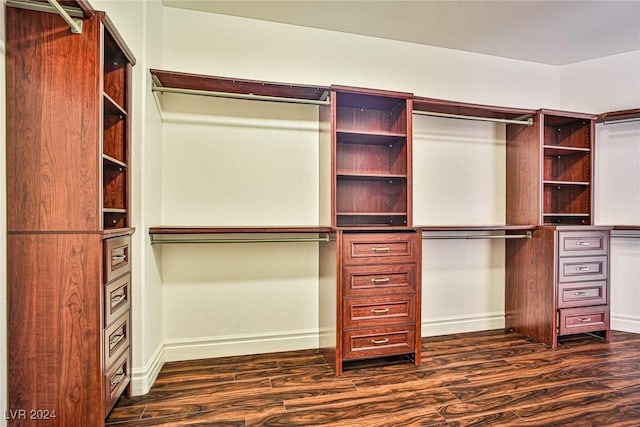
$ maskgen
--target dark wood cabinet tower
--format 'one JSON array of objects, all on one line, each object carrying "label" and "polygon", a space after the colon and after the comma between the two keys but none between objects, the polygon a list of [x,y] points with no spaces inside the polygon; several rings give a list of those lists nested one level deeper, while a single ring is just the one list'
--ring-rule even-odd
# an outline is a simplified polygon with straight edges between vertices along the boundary
[{"label": "dark wood cabinet tower", "polygon": [[[104,419],[121,393],[130,391],[131,365],[130,334],[131,330],[130,301],[131,224],[129,181],[131,172],[129,167],[131,75],[135,59],[106,15],[93,10],[83,2],[64,2],[81,19],[82,33],[75,34],[58,14],[13,7],[6,8],[8,259],[8,363],[9,411],[27,410],[26,419],[9,420],[10,425],[96,426],[104,424]],[[29,410],[40,411],[32,417]]]},{"label": "dark wood cabinet tower", "polygon": [[595,115],[547,110],[540,110],[534,115],[531,127],[507,126],[507,224],[535,224],[539,226],[530,241],[506,241],[506,326],[555,348],[559,336],[585,332],[596,332],[609,339],[609,280],[608,276],[610,227],[593,227],[593,193],[594,137]]},{"label": "dark wood cabinet tower", "polygon": [[320,317],[320,347],[338,375],[342,373],[344,361],[403,354],[410,354],[416,364],[420,364],[421,290],[421,240],[419,231],[412,229],[412,167],[411,162],[412,94],[336,86],[332,86],[331,105],[319,113],[331,123],[332,226],[336,229],[332,241],[321,246]]}]

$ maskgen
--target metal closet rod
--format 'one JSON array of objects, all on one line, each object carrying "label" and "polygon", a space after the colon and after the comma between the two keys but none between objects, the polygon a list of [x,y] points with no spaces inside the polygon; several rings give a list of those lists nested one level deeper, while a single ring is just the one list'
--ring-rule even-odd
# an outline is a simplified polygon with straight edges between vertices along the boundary
[{"label": "metal closet rod", "polygon": [[529,126],[533,125],[533,119],[530,115],[526,115],[515,119],[505,119],[462,115],[446,113],[424,111],[420,110],[414,110],[413,114],[430,116],[447,118],[460,119],[481,121],[485,121],[502,123],[524,125]]},{"label": "metal closet rod", "polygon": [[423,233],[422,240],[441,239],[529,239],[532,237],[532,233],[528,230],[525,234],[491,235],[479,235],[475,234],[471,235],[424,235]]},{"label": "metal closet rod", "polygon": [[284,243],[307,242],[329,242],[330,238],[328,234],[319,237],[289,238],[275,238],[271,237],[267,238],[198,238],[162,239],[157,239],[151,236],[151,244],[191,243],[240,243]]},{"label": "metal closet rod", "polygon": [[638,118],[630,118],[626,119],[614,120],[607,121],[606,119],[601,123],[606,126],[608,125],[612,125],[626,123],[640,121],[640,117]]},{"label": "metal closet rod", "polygon": [[237,99],[263,101],[298,104],[319,105],[329,105],[330,102],[328,98],[325,100],[319,100],[281,97],[249,94],[243,94],[227,92],[222,92],[202,90],[165,87],[161,86],[153,85],[152,90],[153,92],[182,94],[204,96]]},{"label": "metal closet rod", "polygon": [[24,0],[7,0],[6,2],[7,6],[42,12],[55,13],[60,15],[70,27],[72,33],[77,34],[82,34],[82,20],[80,19],[74,20],[73,17],[78,18],[83,18],[84,14],[81,9],[70,7],[64,7],[59,4],[57,0],[47,0],[49,5],[39,2]]}]

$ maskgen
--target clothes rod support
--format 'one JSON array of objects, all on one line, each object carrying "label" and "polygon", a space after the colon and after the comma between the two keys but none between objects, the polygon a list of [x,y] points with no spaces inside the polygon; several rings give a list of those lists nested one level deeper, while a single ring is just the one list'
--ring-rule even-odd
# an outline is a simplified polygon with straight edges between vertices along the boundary
[{"label": "clothes rod support", "polygon": [[485,121],[502,123],[524,125],[529,126],[533,125],[533,119],[529,116],[524,116],[527,118],[517,119],[519,120],[493,118],[485,117],[481,117],[461,115],[446,113],[433,112],[417,110],[413,110],[413,114],[430,116],[447,118],[460,119],[481,121]]},{"label": "clothes rod support", "polygon": [[263,101],[298,104],[319,105],[329,105],[329,99],[325,100],[302,99],[298,98],[290,98],[270,96],[261,95],[245,94],[221,92],[191,89],[172,88],[153,85],[152,90],[153,92],[182,94],[204,96],[237,99]]},{"label": "clothes rod support", "polygon": [[309,242],[329,242],[330,238],[327,234],[326,236],[314,238],[267,238],[261,239],[257,238],[255,239],[209,238],[193,238],[157,240],[151,235],[151,244],[193,243],[206,243],[210,244],[225,243],[286,243]]},{"label": "clothes rod support", "polygon": [[424,240],[439,239],[529,239],[533,236],[531,232],[527,232],[526,234],[520,234],[498,235],[423,235],[422,238]]},{"label": "clothes rod support", "polygon": [[72,19],[75,18],[83,18],[84,14],[81,9],[72,7],[63,7],[55,0],[47,0],[49,4],[27,0],[6,0],[6,6],[41,12],[55,13],[60,15],[67,23],[70,27],[72,33],[77,34],[82,34],[82,19]]}]

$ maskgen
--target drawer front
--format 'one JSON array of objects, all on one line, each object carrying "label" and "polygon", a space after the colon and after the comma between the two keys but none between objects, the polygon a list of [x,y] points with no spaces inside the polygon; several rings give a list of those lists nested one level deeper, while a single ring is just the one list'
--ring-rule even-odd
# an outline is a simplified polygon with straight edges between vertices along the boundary
[{"label": "drawer front", "polygon": [[415,295],[398,295],[396,296],[374,298],[360,298],[346,299],[344,303],[344,311],[343,316],[345,328],[356,327],[370,327],[412,323],[415,321]]},{"label": "drawer front", "polygon": [[120,318],[104,331],[104,351],[105,365],[108,371],[129,346],[130,331],[129,324],[129,319],[128,314]]},{"label": "drawer front", "polygon": [[377,357],[389,355],[411,353],[415,351],[414,344],[415,331],[413,327],[405,326],[406,327],[385,328],[343,331],[343,357],[345,360]]},{"label": "drawer front", "polygon": [[105,284],[120,276],[130,271],[130,245],[131,241],[130,236],[123,236],[105,240],[104,249],[104,268]]},{"label": "drawer front", "polygon": [[110,412],[116,402],[130,382],[130,372],[129,351],[126,351],[116,362],[110,370],[105,373],[105,398],[106,402],[105,407],[105,416]]},{"label": "drawer front", "polygon": [[343,242],[343,260],[344,264],[368,264],[408,262],[415,262],[417,257],[417,237],[416,233],[369,233],[367,234],[344,234]]},{"label": "drawer front", "polygon": [[569,282],[593,280],[607,280],[607,270],[608,258],[605,256],[596,256],[594,257],[576,257],[560,258],[559,263],[559,270],[558,274],[559,278],[559,282]]},{"label": "drawer front", "polygon": [[607,255],[609,248],[609,233],[606,231],[567,231],[563,232],[559,232],[559,256],[577,256],[600,255]]},{"label": "drawer front", "polygon": [[116,280],[105,286],[105,310],[105,326],[109,326],[118,318],[129,311],[130,307],[130,280],[131,276],[129,274]]},{"label": "drawer front", "polygon": [[395,265],[363,266],[347,266],[343,268],[343,290],[345,295],[374,295],[395,294],[405,292],[415,292],[416,286],[416,264],[393,264]]},{"label": "drawer front", "polygon": [[560,315],[559,334],[571,334],[605,330],[609,330],[609,310],[608,306],[596,306],[590,307],[563,309],[559,310]]},{"label": "drawer front", "polygon": [[607,281],[595,281],[593,282],[586,282],[564,283],[559,284],[558,295],[558,308],[565,308],[607,304]]}]

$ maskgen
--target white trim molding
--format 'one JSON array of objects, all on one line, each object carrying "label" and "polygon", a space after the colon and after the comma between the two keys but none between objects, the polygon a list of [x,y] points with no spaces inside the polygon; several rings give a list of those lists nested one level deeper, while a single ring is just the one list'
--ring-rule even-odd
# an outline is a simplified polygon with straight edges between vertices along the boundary
[{"label": "white trim molding", "polygon": [[624,315],[619,315],[611,314],[611,329],[616,330],[633,333],[640,333],[640,316]]},{"label": "white trim molding", "polygon": [[496,329],[500,329],[505,327],[505,317],[504,312],[490,312],[470,315],[430,318],[422,319],[422,336],[425,337],[449,334],[469,332]]},{"label": "white trim molding", "polygon": [[239,335],[232,335],[178,339],[165,339],[164,346],[165,358],[167,362],[238,355],[253,354],[318,348],[319,344],[317,328],[312,330],[295,330],[270,333]]},{"label": "white trim molding", "polygon": [[132,369],[132,393],[134,396],[141,395],[148,393],[156,379],[161,369],[165,362],[165,353],[164,346],[161,342],[156,348],[144,367]]}]

